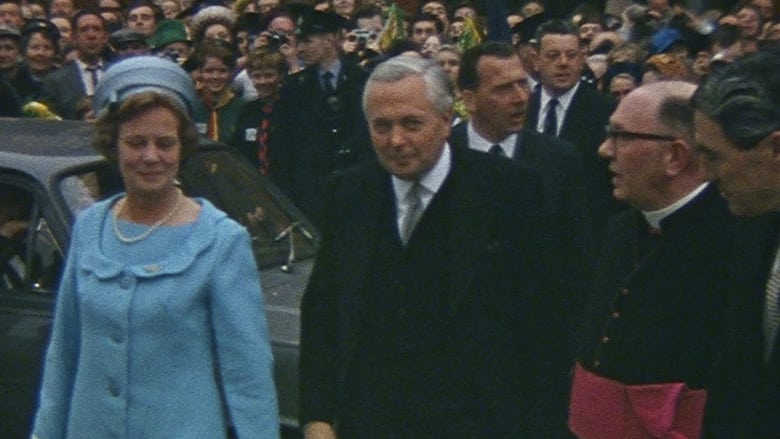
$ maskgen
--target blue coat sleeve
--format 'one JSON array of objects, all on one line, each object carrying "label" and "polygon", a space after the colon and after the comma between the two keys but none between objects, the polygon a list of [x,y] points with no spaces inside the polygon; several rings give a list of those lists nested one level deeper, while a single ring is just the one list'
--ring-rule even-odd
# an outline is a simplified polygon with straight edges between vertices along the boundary
[{"label": "blue coat sleeve", "polygon": [[80,325],[78,309],[76,262],[79,256],[79,222],[77,221],[57,296],[52,332],[44,363],[44,371],[39,399],[39,406],[34,423],[33,434],[39,438],[61,438],[66,436],[67,424],[80,347]]},{"label": "blue coat sleeve", "polygon": [[276,394],[273,378],[273,360],[269,339],[258,272],[252,252],[248,232],[232,221],[223,221],[217,245],[221,247],[217,255],[210,294],[210,307],[216,352],[223,392],[227,406],[227,412],[239,438],[279,438],[279,424]]}]

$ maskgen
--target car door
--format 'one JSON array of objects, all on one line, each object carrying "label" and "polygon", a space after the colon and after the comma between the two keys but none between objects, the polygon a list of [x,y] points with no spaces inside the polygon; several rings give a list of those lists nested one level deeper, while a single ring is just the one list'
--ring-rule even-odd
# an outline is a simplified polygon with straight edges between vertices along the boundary
[{"label": "car door", "polygon": [[52,233],[51,221],[55,220],[49,198],[43,188],[31,179],[15,174],[0,174],[0,438],[18,438],[29,437],[32,415],[35,409],[40,380],[42,360],[49,335],[56,287],[62,267],[64,257],[59,240]]}]

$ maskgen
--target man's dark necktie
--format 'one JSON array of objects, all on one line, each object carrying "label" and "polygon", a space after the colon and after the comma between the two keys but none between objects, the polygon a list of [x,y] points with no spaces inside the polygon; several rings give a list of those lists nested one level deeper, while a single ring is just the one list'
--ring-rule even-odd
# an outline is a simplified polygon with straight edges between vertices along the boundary
[{"label": "man's dark necktie", "polygon": [[94,66],[90,66],[86,67],[87,71],[89,71],[90,75],[91,82],[93,94],[95,90],[96,90],[98,82],[98,70],[101,68],[97,65],[92,65]]},{"label": "man's dark necktie", "polygon": [[557,130],[558,126],[556,110],[559,102],[554,98],[549,101],[547,110],[544,122],[544,134],[557,137]]},{"label": "man's dark necktie", "polygon": [[322,74],[322,79],[323,89],[327,95],[331,95],[335,94],[336,90],[333,84],[333,80],[334,76],[332,72],[327,71]]},{"label": "man's dark necktie", "polygon": [[494,155],[502,157],[506,157],[506,154],[501,145],[495,144],[490,147],[490,148],[488,152],[492,155]]}]

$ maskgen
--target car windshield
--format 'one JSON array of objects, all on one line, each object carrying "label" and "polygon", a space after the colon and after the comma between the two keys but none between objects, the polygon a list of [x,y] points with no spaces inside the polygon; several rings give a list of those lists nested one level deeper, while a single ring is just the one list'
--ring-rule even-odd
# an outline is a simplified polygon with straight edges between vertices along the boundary
[{"label": "car windshield", "polygon": [[[252,238],[253,249],[258,266],[264,268],[276,266],[287,267],[293,262],[311,257],[316,251],[316,231],[278,190],[263,177],[242,162],[234,160],[235,156],[225,151],[200,151],[183,166],[179,182],[182,189],[187,195],[206,198],[232,218],[246,227]],[[117,171],[105,161],[70,172],[59,179],[58,186],[59,193],[73,218],[92,204],[122,191],[122,185]]]}]

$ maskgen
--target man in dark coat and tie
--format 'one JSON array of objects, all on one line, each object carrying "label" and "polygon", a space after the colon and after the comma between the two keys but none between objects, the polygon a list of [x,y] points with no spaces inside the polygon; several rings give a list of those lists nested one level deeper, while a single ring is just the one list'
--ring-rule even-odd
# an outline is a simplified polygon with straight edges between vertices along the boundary
[{"label": "man in dark coat and tie", "polygon": [[590,192],[590,204],[595,207],[596,223],[601,226],[611,214],[625,207],[612,198],[606,164],[598,158],[597,149],[605,137],[605,127],[611,114],[615,108],[615,102],[589,85],[580,81],[585,63],[585,53],[580,43],[578,29],[567,21],[554,19],[541,24],[536,33],[538,55],[536,65],[541,85],[532,95],[528,107],[526,126],[537,131],[569,141],[576,146],[581,155]]},{"label": "man in dark coat and tie", "polygon": [[696,141],[704,163],[711,172],[731,211],[744,219],[739,228],[736,250],[728,261],[728,288],[731,300],[726,320],[726,337],[721,343],[705,419],[704,437],[729,439],[780,438],[780,339],[777,328],[780,323],[780,252],[778,245],[780,234],[780,99],[780,52],[770,51],[748,56],[715,72],[704,81],[694,96]]},{"label": "man in dark coat and tie", "polygon": [[570,273],[575,285],[562,286],[581,298],[582,286],[590,275],[591,250],[594,236],[592,218],[594,206],[589,205],[590,198],[580,154],[570,142],[524,128],[529,93],[527,74],[524,70],[520,59],[510,45],[500,42],[489,42],[467,50],[462,57],[458,75],[458,84],[466,108],[470,115],[470,119],[455,126],[450,137],[450,143],[455,148],[468,148],[509,158],[521,166],[531,169],[542,177],[546,191],[545,196],[563,233],[556,242],[561,246],[561,253],[572,257],[558,262]]},{"label": "man in dark coat and tie", "polygon": [[42,88],[42,99],[52,111],[65,119],[77,119],[81,116],[79,111],[84,102],[85,97],[93,95],[97,83],[106,67],[106,61],[103,57],[108,43],[108,34],[105,21],[98,9],[86,9],[78,11],[71,19],[72,33],[71,43],[76,51],[76,58],[48,75],[44,78]]},{"label": "man in dark coat and tie", "polygon": [[324,181],[335,172],[372,157],[365,120],[359,103],[367,74],[358,66],[338,55],[339,31],[345,26],[344,19],[333,13],[312,11],[303,15],[297,34],[299,57],[308,65],[305,69],[288,77],[282,89],[272,120],[275,129],[269,138],[269,171],[272,178],[317,225],[324,209]]},{"label": "man in dark coat and tie", "polygon": [[566,438],[565,411],[569,366],[567,309],[570,297],[555,287],[560,273],[552,239],[559,235],[545,199],[543,184],[539,177],[504,159],[449,145],[453,97],[445,74],[427,59],[399,56],[379,65],[368,80],[363,101],[377,160],[340,174],[328,185],[327,207],[322,224],[323,242],[302,303],[301,370],[301,421],[307,438],[396,438],[450,437],[467,438]]},{"label": "man in dark coat and tie", "polygon": [[735,220],[700,165],[694,146],[693,110],[688,101],[696,86],[685,82],[670,81],[651,84],[638,88],[624,98],[610,119],[609,136],[600,146],[599,154],[609,162],[614,196],[633,207],[616,215],[608,222],[596,261],[594,280],[584,315],[579,354],[573,386],[569,425],[581,439],[609,439],[667,437],[699,437],[711,367],[721,331],[726,299],[725,282],[728,265],[726,256],[734,243]]}]

